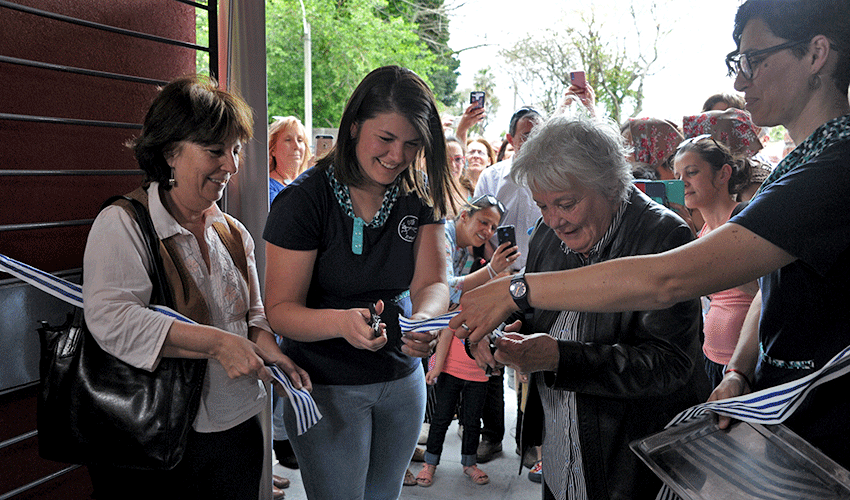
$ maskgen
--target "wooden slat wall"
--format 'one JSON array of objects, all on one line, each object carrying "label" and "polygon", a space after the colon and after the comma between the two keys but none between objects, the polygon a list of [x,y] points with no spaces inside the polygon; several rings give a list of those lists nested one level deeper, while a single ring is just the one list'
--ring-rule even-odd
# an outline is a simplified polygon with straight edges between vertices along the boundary
[{"label": "wooden slat wall", "polygon": [[[195,51],[44,18],[0,7],[0,55],[4,56],[167,81],[175,77],[195,71]],[[0,113],[140,124],[157,89],[155,85],[72,74],[0,62],[3,89],[0,93]],[[135,159],[123,143],[139,132],[133,129],[38,123],[0,119],[0,174],[24,170],[138,170]],[[48,223],[95,218],[102,201],[112,195],[128,192],[142,183],[141,171],[135,175],[0,175],[0,225]],[[107,25],[194,43],[196,8],[173,0],[12,0],[18,4]],[[89,225],[54,228],[0,231],[0,252],[53,273],[80,268]],[[16,363],[0,363],[0,444],[36,430],[36,380],[21,380],[21,374],[38,374],[37,366],[13,367]],[[0,449],[0,497],[68,466],[43,460],[37,454],[37,437],[31,437]],[[82,467],[17,495],[13,499],[56,499],[69,500],[90,498],[91,486],[86,469]],[[37,351],[36,321],[45,317],[44,311],[26,311],[11,324],[0,323],[0,352],[17,352],[25,342],[28,352]],[[20,287],[0,285],[0,304],[10,308],[22,302],[10,292],[20,293]],[[0,280],[9,281],[10,276],[0,273]]]}]

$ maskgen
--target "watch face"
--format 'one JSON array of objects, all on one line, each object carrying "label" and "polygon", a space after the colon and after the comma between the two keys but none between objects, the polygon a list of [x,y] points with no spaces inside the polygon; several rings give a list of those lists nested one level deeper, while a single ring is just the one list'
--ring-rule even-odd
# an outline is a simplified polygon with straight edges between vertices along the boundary
[{"label": "watch face", "polygon": [[527,290],[526,283],[522,281],[516,281],[511,284],[509,289],[512,296],[518,298],[523,297],[526,293]]}]

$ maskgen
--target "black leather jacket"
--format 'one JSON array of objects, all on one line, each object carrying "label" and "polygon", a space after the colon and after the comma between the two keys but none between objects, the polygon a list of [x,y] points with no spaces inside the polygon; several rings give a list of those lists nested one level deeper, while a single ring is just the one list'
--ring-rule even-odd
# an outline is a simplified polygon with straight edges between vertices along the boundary
[{"label": "black leather jacket", "polygon": [[[579,322],[578,341],[559,341],[560,360],[558,372],[537,373],[534,377],[542,394],[547,390],[575,391],[584,473],[589,499],[622,499],[655,498],[661,483],[628,447],[630,442],[661,430],[679,411],[706,400],[709,393],[709,384],[704,369],[700,338],[701,326],[700,302],[690,299],[663,310],[614,313],[582,313]],[[560,247],[560,240],[551,229],[539,222],[530,242],[527,272],[564,270],[625,256],[657,253],[685,244],[693,239],[688,226],[671,211],[653,202],[637,189],[631,188],[630,199],[619,228],[610,241],[586,262],[575,253],[565,254]],[[535,310],[529,331],[548,332],[558,315],[558,311]],[[565,430],[545,428],[547,436]]]}]

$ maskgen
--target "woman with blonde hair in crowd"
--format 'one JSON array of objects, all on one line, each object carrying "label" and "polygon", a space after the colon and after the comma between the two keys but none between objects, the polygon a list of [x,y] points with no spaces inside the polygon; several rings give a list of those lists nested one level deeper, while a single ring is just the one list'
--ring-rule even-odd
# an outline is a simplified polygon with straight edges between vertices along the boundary
[{"label": "woman with blonde hair in crowd", "polygon": [[281,190],[299,175],[308,168],[309,162],[312,156],[305,128],[299,119],[293,116],[279,117],[270,125],[268,142],[269,150],[269,199],[270,203]]},{"label": "woman with blonde hair in crowd", "polygon": [[486,168],[496,163],[496,152],[486,139],[479,137],[467,141],[467,175],[474,187],[480,175]]}]

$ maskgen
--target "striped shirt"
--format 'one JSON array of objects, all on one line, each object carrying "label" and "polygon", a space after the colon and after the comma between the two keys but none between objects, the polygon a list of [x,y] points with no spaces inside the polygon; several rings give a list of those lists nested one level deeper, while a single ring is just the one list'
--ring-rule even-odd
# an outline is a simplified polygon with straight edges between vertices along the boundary
[{"label": "striped shirt", "polygon": [[[544,411],[546,430],[543,446],[543,475],[546,484],[557,500],[588,500],[584,474],[579,430],[577,421],[576,400],[576,392],[550,388],[544,382],[542,377],[537,377],[539,390]],[[585,314],[573,311],[561,311],[557,319],[548,333],[557,340],[570,341],[582,341],[578,337],[579,325]],[[593,263],[600,250],[611,240],[619,227],[628,203],[624,201],[620,206],[604,236],[596,243],[586,258],[578,253],[584,266]],[[562,243],[561,248],[566,253],[575,253]]]}]

